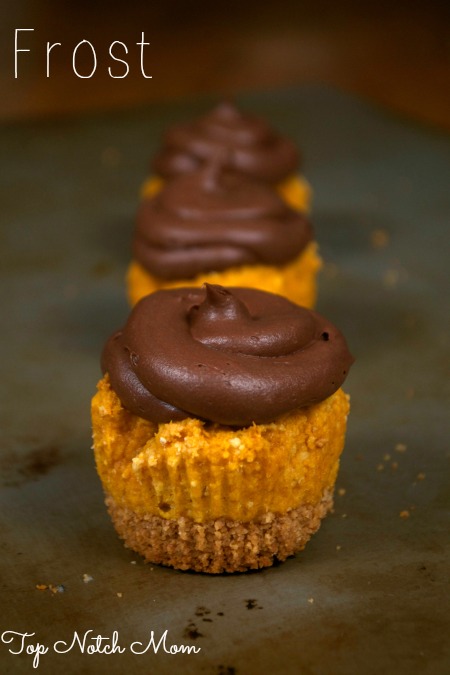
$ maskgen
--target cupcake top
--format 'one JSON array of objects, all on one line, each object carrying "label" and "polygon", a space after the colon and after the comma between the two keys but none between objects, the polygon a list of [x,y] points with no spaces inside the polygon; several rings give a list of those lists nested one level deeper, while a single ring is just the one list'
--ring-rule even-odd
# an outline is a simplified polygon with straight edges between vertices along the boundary
[{"label": "cupcake top", "polygon": [[106,344],[102,356],[102,370],[109,375],[112,387],[125,407],[135,414],[156,423],[162,423],[194,417],[220,424],[243,427],[255,423],[268,423],[284,413],[319,402],[333,394],[342,384],[353,361],[343,336],[336,327],[317,313],[294,304],[283,297],[255,289],[222,287],[205,284],[204,288],[182,288],[159,291],[145,297],[134,307],[124,328],[113,335]]},{"label": "cupcake top", "polygon": [[165,178],[170,178],[181,173],[187,173],[196,169],[216,154],[218,150],[226,150],[228,154],[228,168],[245,174],[257,179],[273,183],[279,182],[297,170],[299,163],[299,154],[293,141],[280,135],[259,117],[239,111],[233,103],[222,102],[207,114],[191,122],[174,126],[165,133],[163,146],[153,161],[153,170]]},{"label": "cupcake top", "polygon": [[224,155],[220,154],[197,171],[181,175],[166,183],[159,193],[142,201],[138,211],[136,229],[133,244],[133,257],[151,273],[164,279],[189,278],[204,272],[219,271],[235,266],[263,264],[272,265],[282,265],[294,259],[305,247],[312,238],[312,228],[305,215],[289,207],[272,187],[237,174],[227,172],[224,168]]}]

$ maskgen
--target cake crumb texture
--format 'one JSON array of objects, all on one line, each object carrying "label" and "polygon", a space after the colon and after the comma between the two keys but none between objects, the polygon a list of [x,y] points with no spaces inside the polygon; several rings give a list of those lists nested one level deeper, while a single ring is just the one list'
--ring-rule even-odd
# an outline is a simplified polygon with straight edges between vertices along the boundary
[{"label": "cake crumb texture", "polygon": [[98,391],[92,402],[94,450],[97,468],[106,494],[112,498],[117,509],[129,509],[138,518],[157,516],[163,520],[180,521],[183,517],[199,524],[224,519],[247,522],[273,514],[283,514],[304,505],[314,509],[320,503],[326,491],[333,489],[338,469],[340,455],[343,448],[349,403],[347,395],[340,389],[323,402],[281,416],[274,423],[253,425],[240,429],[205,423],[195,418],[158,425],[138,417],[125,409],[110,385],[106,375],[98,384]]},{"label": "cake crumb texture", "polygon": [[163,288],[168,289],[180,287],[200,287],[205,283],[222,285],[228,287],[250,287],[281,295],[298,304],[310,308],[314,306],[317,298],[317,287],[316,276],[322,265],[322,261],[318,253],[317,243],[313,241],[291,262],[286,265],[278,267],[267,265],[248,265],[232,268],[219,272],[211,272],[197,275],[194,279],[182,279],[174,281],[166,281],[151,274],[139,263],[134,260],[130,263],[127,273],[127,285],[129,302],[133,306],[144,296]]}]

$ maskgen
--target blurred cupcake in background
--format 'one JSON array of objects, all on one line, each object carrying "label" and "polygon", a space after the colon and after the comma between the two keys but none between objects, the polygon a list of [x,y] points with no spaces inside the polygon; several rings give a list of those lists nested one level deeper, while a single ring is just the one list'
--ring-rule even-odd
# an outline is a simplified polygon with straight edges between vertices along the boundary
[{"label": "blurred cupcake in background", "polygon": [[241,112],[232,102],[222,102],[204,116],[189,122],[172,126],[166,131],[161,148],[154,158],[152,165],[152,175],[144,184],[142,192],[144,196],[151,196],[157,192],[165,181],[178,175],[195,171],[221,151],[225,151],[227,158],[227,169],[275,186],[286,202],[292,207],[304,212],[309,212],[311,204],[311,187],[303,176],[299,174],[300,156],[294,142],[275,131],[264,119],[249,113]]},{"label": "blurred cupcake in background", "polygon": [[200,286],[205,282],[230,286],[243,286],[265,290],[282,295],[303,306],[313,307],[316,299],[316,277],[321,264],[311,224],[305,214],[287,204],[272,184],[229,170],[229,152],[219,149],[214,157],[206,160],[201,166],[180,174],[163,183],[158,191],[144,196],[139,207],[132,249],[132,259],[127,276],[128,297],[132,306],[144,296],[159,289],[186,286]]}]

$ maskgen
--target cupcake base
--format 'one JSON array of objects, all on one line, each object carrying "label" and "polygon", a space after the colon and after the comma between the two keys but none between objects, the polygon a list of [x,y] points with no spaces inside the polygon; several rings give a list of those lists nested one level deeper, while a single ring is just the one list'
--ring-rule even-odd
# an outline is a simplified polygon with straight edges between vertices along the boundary
[{"label": "cupcake base", "polygon": [[310,538],[319,528],[323,517],[331,510],[333,503],[332,490],[326,489],[320,502],[314,505],[306,504],[282,514],[269,513],[251,522],[226,519],[218,519],[200,523],[185,517],[169,520],[153,515],[138,515],[128,508],[118,505],[110,495],[106,499],[106,504],[117,533],[124,540],[125,546],[139,553],[147,562],[172,567],[177,569],[216,574],[226,572],[239,572],[271,566],[276,561],[282,561],[303,549]]}]

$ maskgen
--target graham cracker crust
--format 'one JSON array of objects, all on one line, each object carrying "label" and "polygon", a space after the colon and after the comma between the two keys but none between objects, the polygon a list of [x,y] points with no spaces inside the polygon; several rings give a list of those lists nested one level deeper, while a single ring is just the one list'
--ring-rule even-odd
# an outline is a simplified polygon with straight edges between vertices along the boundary
[{"label": "graham cracker crust", "polygon": [[152,515],[137,516],[131,509],[117,505],[111,496],[107,496],[105,502],[115,527],[126,546],[140,554],[148,562],[172,567],[177,569],[216,574],[224,572],[239,572],[271,566],[275,560],[281,561],[303,549],[310,538],[320,528],[321,520],[333,506],[333,494],[331,490],[327,490],[318,504],[301,506],[282,514],[268,513],[255,521],[249,522],[221,519],[198,523],[189,518],[167,519]]}]

